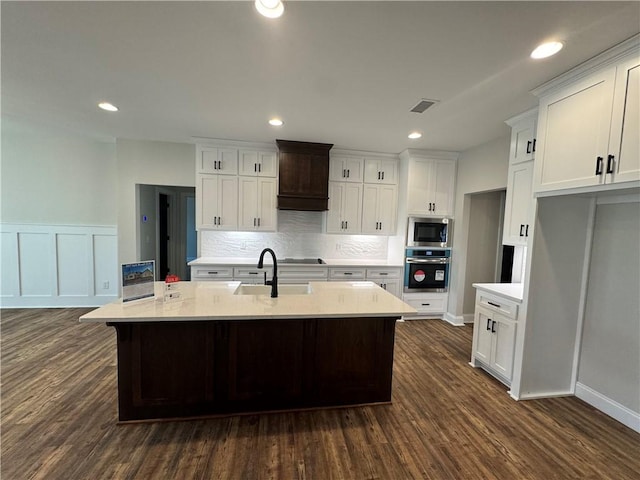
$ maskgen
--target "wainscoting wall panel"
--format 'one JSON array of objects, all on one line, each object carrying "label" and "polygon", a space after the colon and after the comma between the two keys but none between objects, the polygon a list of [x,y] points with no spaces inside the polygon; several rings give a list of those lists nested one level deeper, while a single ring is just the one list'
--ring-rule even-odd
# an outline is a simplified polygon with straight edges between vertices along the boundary
[{"label": "wainscoting wall panel", "polygon": [[0,304],[3,308],[22,307],[53,307],[98,306],[118,298],[119,272],[117,254],[117,230],[115,226],[16,224],[0,224],[1,245]]}]

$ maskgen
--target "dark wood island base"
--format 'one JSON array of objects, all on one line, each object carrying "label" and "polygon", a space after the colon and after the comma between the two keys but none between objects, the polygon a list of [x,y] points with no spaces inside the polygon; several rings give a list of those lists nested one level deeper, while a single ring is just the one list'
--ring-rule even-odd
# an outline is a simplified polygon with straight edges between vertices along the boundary
[{"label": "dark wood island base", "polygon": [[179,321],[109,322],[117,331],[119,420],[123,422],[205,417],[210,416],[383,403],[391,402],[393,355],[396,317],[369,317],[365,318],[327,318]]}]

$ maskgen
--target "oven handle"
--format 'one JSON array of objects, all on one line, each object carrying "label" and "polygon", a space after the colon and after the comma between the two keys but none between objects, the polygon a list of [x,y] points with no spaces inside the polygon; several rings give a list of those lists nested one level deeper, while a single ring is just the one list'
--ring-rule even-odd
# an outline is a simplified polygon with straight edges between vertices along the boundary
[{"label": "oven handle", "polygon": [[449,259],[428,259],[410,258],[406,258],[407,263],[411,263],[432,264],[446,264],[450,263]]}]

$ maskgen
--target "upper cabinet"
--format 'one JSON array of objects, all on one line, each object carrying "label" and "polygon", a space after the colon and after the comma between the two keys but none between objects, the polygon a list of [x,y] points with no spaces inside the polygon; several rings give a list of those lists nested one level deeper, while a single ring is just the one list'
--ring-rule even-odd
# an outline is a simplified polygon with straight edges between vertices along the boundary
[{"label": "upper cabinet", "polygon": [[277,223],[277,211],[276,205],[277,191],[276,178],[254,178],[246,176],[240,176],[239,181],[238,194],[239,230],[246,231],[276,231]]},{"label": "upper cabinet", "polygon": [[332,181],[362,183],[363,179],[364,163],[365,162],[364,157],[344,155],[338,155],[330,154],[329,175],[329,180]]},{"label": "upper cabinet", "polygon": [[365,158],[364,183],[375,183],[382,184],[397,185],[398,181],[398,161],[394,159],[370,158]]},{"label": "upper cabinet", "polygon": [[235,148],[221,147],[197,146],[196,153],[196,173],[235,175],[238,173],[238,149]]},{"label": "upper cabinet", "polygon": [[198,175],[196,186],[196,229],[237,230],[238,222],[238,177],[229,175]]},{"label": "upper cabinet", "polygon": [[278,161],[276,152],[243,149],[239,149],[239,174],[245,176],[276,177]]},{"label": "upper cabinet", "polygon": [[344,182],[329,182],[329,209],[326,220],[326,229],[327,233],[361,234],[361,225],[363,198],[362,197],[362,183]]},{"label": "upper cabinet", "polygon": [[505,122],[512,127],[510,150],[508,176],[505,207],[503,237],[503,244],[526,246],[527,240],[532,233],[533,195],[533,161],[535,153],[536,137],[537,107]]},{"label": "upper cabinet", "polygon": [[640,37],[636,37],[606,52],[533,92],[540,97],[534,182],[534,192],[542,192],[587,187],[617,188],[635,186],[640,179],[640,158],[639,154],[640,128],[638,120],[640,105],[640,57],[638,53]]},{"label": "upper cabinet", "polygon": [[436,216],[453,216],[454,212],[456,163],[457,155],[441,155],[446,158],[433,158],[408,149],[400,157],[408,159],[407,211],[408,215]]},{"label": "upper cabinet", "polygon": [[362,234],[391,235],[395,234],[397,211],[397,187],[394,185],[374,185],[365,183],[363,193],[362,224]]}]

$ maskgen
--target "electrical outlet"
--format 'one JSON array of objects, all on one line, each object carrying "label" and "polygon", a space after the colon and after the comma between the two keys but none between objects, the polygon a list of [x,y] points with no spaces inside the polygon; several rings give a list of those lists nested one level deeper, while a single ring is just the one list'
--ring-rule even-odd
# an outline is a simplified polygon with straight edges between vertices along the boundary
[{"label": "electrical outlet", "polygon": [[103,284],[103,288],[104,290],[108,290],[109,288],[109,281],[104,281]]}]

